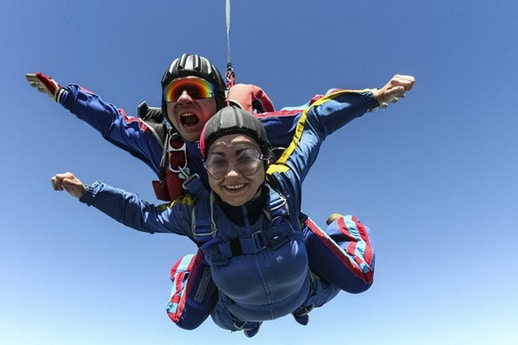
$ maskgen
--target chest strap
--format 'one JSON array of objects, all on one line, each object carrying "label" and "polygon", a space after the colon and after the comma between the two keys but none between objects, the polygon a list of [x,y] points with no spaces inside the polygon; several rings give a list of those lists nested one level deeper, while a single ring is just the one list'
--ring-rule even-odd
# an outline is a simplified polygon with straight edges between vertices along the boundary
[{"label": "chest strap", "polygon": [[256,254],[268,248],[275,250],[289,242],[289,240],[297,236],[290,223],[286,221],[278,224],[273,228],[266,230],[259,230],[253,233],[249,236],[245,236],[228,240],[224,240],[220,238],[215,238],[203,244],[200,248],[210,263],[216,265],[225,265],[231,257],[250,254]]},{"label": "chest strap", "polygon": [[[229,239],[225,239],[217,235],[217,230],[212,218],[211,226],[214,226],[213,237],[205,242],[200,247],[205,255],[212,264],[223,265],[227,263],[229,258],[240,255],[255,254],[267,248],[275,250],[281,247],[298,234],[302,238],[300,232],[296,231],[289,220],[289,214],[286,199],[280,194],[270,188],[269,192],[270,196],[268,208],[264,210],[267,220],[267,228],[255,231],[250,235]],[[212,202],[211,203],[211,215],[213,211]],[[196,231],[200,231],[198,225]]]}]

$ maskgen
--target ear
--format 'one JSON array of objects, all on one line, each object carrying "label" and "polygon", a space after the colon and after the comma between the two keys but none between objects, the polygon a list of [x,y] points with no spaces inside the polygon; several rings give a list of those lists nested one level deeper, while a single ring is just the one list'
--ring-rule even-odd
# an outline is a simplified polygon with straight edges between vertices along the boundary
[{"label": "ear", "polygon": [[272,164],[275,160],[275,156],[274,158],[273,153],[270,149],[265,155],[264,162],[265,169],[267,169],[271,163]]}]

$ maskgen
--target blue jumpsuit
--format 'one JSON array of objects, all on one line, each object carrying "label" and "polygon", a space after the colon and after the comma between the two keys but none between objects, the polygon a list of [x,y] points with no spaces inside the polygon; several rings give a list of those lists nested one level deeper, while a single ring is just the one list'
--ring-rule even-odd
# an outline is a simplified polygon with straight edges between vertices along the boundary
[{"label": "blue jumpsuit", "polygon": [[[269,167],[265,184],[259,199],[251,202],[261,204],[247,205],[235,208],[225,204],[211,192],[201,193],[195,196],[187,194],[168,205],[156,206],[141,200],[135,195],[98,182],[88,188],[81,201],[98,209],[127,226],[146,232],[174,233],[190,237],[202,250],[211,269],[212,279],[221,293],[214,319],[220,326],[234,330],[239,322],[261,321],[274,319],[293,312],[301,307],[321,306],[336,295],[340,288],[328,282],[316,278],[310,273],[308,254],[304,241],[305,225],[301,224],[301,185],[316,157],[323,140],[351,120],[331,108],[340,104],[332,99],[336,95],[323,97],[302,113],[296,126],[293,140],[278,161]],[[336,224],[336,228],[346,239],[346,255],[354,268],[349,278],[358,291],[365,291],[372,283],[374,268],[374,255],[368,229],[352,217],[342,217]],[[209,238],[195,236],[193,214],[209,215],[217,231]],[[252,217],[247,213],[252,209],[266,210]],[[323,105],[327,110],[326,115],[321,115],[318,109]],[[263,238],[258,246],[257,237]],[[235,243],[239,243],[237,251]]]},{"label": "blue jumpsuit", "polygon": [[[125,112],[111,104],[103,101],[100,97],[76,84],[69,84],[61,98],[61,105],[99,131],[105,139],[143,161],[158,175],[163,151],[163,140],[145,122],[138,118],[127,116]],[[283,166],[281,162],[300,144],[301,123],[310,108],[312,115],[337,119],[337,129],[379,105],[369,90],[352,91],[344,90],[336,90],[324,97],[316,96],[308,103],[298,107],[286,108],[275,112],[256,114],[265,126],[270,141],[273,147],[288,148],[277,167]],[[305,221],[305,239],[309,254],[311,270],[319,276],[348,292],[359,292],[366,289],[364,282],[357,283],[356,277],[363,274],[357,264],[348,256],[360,247],[347,247],[349,238],[345,229],[356,229],[359,223],[356,219],[350,218],[349,225],[333,223],[323,232],[311,219],[301,214],[301,221]],[[215,298],[207,297],[193,308],[191,300],[187,301],[189,292],[185,292],[184,296],[172,296],[172,303],[174,298],[182,298],[180,309],[175,301],[172,307],[168,307],[168,314],[175,323],[182,328],[193,329],[201,324],[212,308]],[[190,173],[198,173],[203,183],[207,185],[207,176],[201,162],[201,157],[196,143],[186,142],[187,165]],[[173,268],[172,273],[173,285],[179,282],[177,276],[184,277],[185,269],[198,279],[205,279],[194,274],[203,261],[197,254],[197,261],[188,261],[184,256]],[[321,259],[326,256],[326,263],[324,266]],[[187,284],[192,288],[197,282]],[[186,269],[185,262],[189,265]],[[190,303],[190,309],[186,306]]]}]

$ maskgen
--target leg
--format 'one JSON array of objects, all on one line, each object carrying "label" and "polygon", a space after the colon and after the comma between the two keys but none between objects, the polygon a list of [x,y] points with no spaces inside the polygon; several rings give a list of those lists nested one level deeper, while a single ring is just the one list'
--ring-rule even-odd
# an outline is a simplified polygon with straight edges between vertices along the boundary
[{"label": "leg", "polygon": [[335,297],[339,293],[340,289],[336,286],[326,281],[321,279],[315,274],[311,274],[311,293],[301,307],[297,309],[292,313],[294,317],[297,322],[303,325],[307,325],[309,321],[309,313],[312,309],[316,307],[320,307]]},{"label": "leg", "polygon": [[370,236],[370,231],[354,216],[338,216],[330,221],[325,232],[318,227],[309,217],[306,221],[305,239],[309,260],[310,270],[321,278],[345,291],[352,293],[359,293],[368,289],[372,285],[374,270],[374,252]]},{"label": "leg", "polygon": [[252,337],[256,335],[262,322],[252,322],[242,321],[235,317],[227,308],[227,302],[225,297],[223,295],[223,298],[219,300],[211,315],[215,324],[222,328],[233,331],[238,331],[242,330],[247,337]]},{"label": "leg", "polygon": [[172,287],[170,300],[167,306],[166,310],[169,317],[175,324],[181,328],[191,330],[197,328],[208,317],[215,306],[218,298],[217,289],[210,275],[210,269],[203,259],[203,253],[199,250],[196,255],[189,254],[185,256],[173,265],[171,272]]}]

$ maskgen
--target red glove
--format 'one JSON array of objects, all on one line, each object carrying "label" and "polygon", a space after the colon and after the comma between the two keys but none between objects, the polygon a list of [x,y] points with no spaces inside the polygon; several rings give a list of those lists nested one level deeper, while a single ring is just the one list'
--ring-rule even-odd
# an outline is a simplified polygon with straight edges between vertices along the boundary
[{"label": "red glove", "polygon": [[40,72],[35,73],[37,74],[25,74],[26,78],[30,84],[32,86],[38,89],[40,92],[48,94],[55,101],[59,103],[61,95],[63,94],[64,90],[59,84],[50,77],[45,75]]}]

